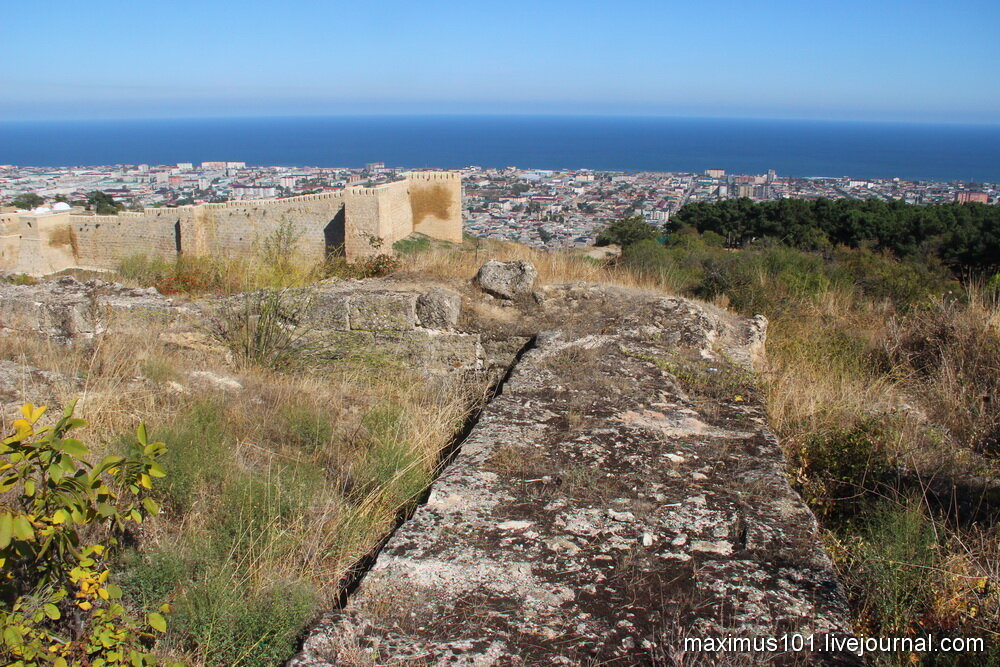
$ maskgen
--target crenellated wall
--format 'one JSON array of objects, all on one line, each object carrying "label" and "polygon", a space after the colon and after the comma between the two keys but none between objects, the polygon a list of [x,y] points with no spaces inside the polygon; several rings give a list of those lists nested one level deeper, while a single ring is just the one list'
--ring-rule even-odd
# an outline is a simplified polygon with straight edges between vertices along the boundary
[{"label": "crenellated wall", "polygon": [[140,254],[170,258],[182,254],[218,256],[256,252],[286,230],[294,240],[296,252],[303,261],[316,262],[331,253],[345,254],[349,261],[391,251],[392,244],[416,231],[445,241],[462,241],[461,175],[443,172],[412,172],[403,180],[374,187],[351,187],[341,192],[305,195],[283,199],[241,201],[170,208],[152,208],[139,212],[123,212],[113,216],[75,215],[69,212],[4,214],[0,217],[0,270],[11,270],[38,275],[56,272],[68,268],[111,269],[126,256]]}]

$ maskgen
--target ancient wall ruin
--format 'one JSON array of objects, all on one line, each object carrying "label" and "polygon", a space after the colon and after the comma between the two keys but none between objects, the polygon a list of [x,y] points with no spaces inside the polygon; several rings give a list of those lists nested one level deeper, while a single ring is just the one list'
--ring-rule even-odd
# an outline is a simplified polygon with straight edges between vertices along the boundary
[{"label": "ancient wall ruin", "polygon": [[182,254],[218,256],[259,252],[282,236],[292,240],[296,254],[304,261],[315,262],[331,253],[344,254],[350,261],[390,251],[393,243],[415,232],[446,241],[462,241],[461,175],[444,172],[412,172],[403,180],[373,187],[350,187],[341,192],[314,194],[283,199],[243,201],[168,208],[155,208],[109,216],[79,215],[66,211],[43,213],[5,213],[0,219],[0,269],[41,276],[68,268],[111,269],[124,258],[136,254],[169,258]]}]

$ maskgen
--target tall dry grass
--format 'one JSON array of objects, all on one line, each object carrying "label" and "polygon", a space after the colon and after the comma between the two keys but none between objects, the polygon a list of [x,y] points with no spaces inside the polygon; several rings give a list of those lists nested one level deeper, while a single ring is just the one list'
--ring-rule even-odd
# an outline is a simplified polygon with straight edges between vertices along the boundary
[{"label": "tall dry grass", "polygon": [[[78,399],[77,415],[90,423],[80,432],[97,457],[115,452],[143,420],[154,436],[167,442],[166,476],[156,488],[163,515],[143,523],[136,548],[123,554],[117,573],[136,615],[169,600],[174,606],[169,632],[157,650],[191,664],[276,664],[289,656],[306,621],[338,595],[352,568],[390,532],[399,516],[426,487],[435,474],[443,449],[462,427],[475,393],[445,392],[399,364],[381,364],[377,358],[354,358],[280,372],[258,365],[232,362],[224,352],[181,348],[165,342],[146,318],[123,315],[110,322],[107,335],[69,345],[27,334],[0,335],[0,356],[58,375],[22,374],[21,397],[56,408]],[[221,390],[192,379],[191,371],[207,371],[239,381],[241,390]]]},{"label": "tall dry grass", "polygon": [[460,280],[473,278],[482,264],[492,259],[503,261],[525,260],[531,262],[538,271],[538,279],[541,284],[551,284],[580,281],[634,288],[672,291],[670,282],[666,279],[641,276],[625,268],[612,263],[590,259],[577,252],[569,251],[541,251],[516,243],[485,239],[479,239],[475,242],[456,247],[436,247],[427,251],[404,255],[401,260],[403,270],[423,274],[441,280]]}]

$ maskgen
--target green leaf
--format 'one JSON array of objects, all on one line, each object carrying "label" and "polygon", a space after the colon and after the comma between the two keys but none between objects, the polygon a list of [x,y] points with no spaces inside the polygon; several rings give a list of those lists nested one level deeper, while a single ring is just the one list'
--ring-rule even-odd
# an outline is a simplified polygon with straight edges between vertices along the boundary
[{"label": "green leaf", "polygon": [[34,531],[29,521],[23,516],[15,516],[12,523],[14,536],[22,540],[28,540],[34,537]]},{"label": "green leaf", "polygon": [[59,451],[64,452],[79,457],[86,456],[89,452],[88,448],[80,441],[72,438],[68,438],[54,443],[54,448]]},{"label": "green leaf", "polygon": [[106,587],[108,594],[111,599],[119,599],[122,597],[123,593],[121,588],[115,584],[108,584]]},{"label": "green leaf", "polygon": [[148,614],[147,620],[150,626],[161,633],[165,633],[167,629],[167,623],[165,619],[161,614],[154,612]]},{"label": "green leaf", "polygon": [[24,494],[29,497],[34,496],[36,486],[34,480],[30,479],[24,481]]},{"label": "green leaf", "polygon": [[49,619],[54,620],[59,619],[61,615],[59,609],[55,605],[50,603],[45,603],[42,608],[45,614]]},{"label": "green leaf", "polygon": [[18,479],[18,475],[14,474],[10,474],[3,479],[0,483],[0,493],[4,492],[11,488],[17,483]]},{"label": "green leaf", "polygon": [[9,544],[13,534],[13,516],[8,513],[2,513],[0,516],[0,549],[6,548]]},{"label": "green leaf", "polygon": [[144,422],[141,422],[137,430],[137,438],[140,444],[145,447],[148,443],[147,431],[146,426]]},{"label": "green leaf", "polygon": [[109,455],[104,457],[98,466],[93,470],[94,474],[99,475],[116,466],[120,465],[125,459],[120,456]]},{"label": "green leaf", "polygon": [[20,646],[23,642],[23,635],[17,628],[12,625],[7,625],[3,630],[3,639],[8,646]]},{"label": "green leaf", "polygon": [[157,504],[150,498],[145,498],[141,501],[143,505],[149,514],[154,516],[159,514],[160,510]]},{"label": "green leaf", "polygon": [[79,472],[74,462],[73,458],[67,455],[61,455],[59,458],[58,464],[65,472],[70,473],[75,473]]},{"label": "green leaf", "polygon": [[166,476],[166,472],[163,468],[159,463],[153,462],[149,467],[148,471],[150,476],[155,477],[161,478]]}]

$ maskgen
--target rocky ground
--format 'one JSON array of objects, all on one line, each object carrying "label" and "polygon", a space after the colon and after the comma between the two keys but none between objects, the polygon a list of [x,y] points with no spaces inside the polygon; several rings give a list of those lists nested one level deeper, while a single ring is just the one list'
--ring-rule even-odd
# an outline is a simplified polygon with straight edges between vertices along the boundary
[{"label": "rocky ground", "polygon": [[[346,606],[322,617],[309,634],[295,665],[456,664],[662,664],[851,663],[852,656],[783,651],[785,638],[803,634],[821,648],[824,636],[850,634],[847,606],[810,511],[787,483],[779,444],[768,428],[751,369],[764,361],[765,319],[743,319],[707,305],[642,291],[580,283],[536,287],[533,266],[491,262],[475,281],[437,284],[401,279],[327,282],[299,294],[309,305],[296,325],[352,353],[387,354],[444,381],[483,385],[507,375],[421,506],[390,538]],[[0,285],[0,329],[41,336],[55,345],[85,345],[108,334],[122,316],[140,314],[163,343],[222,358],[226,351],[208,333],[233,299],[173,302],[154,291],[67,277],[33,286]],[[9,410],[28,395],[45,397],[45,386],[81,381],[11,359],[0,362],[0,403]],[[684,640],[735,637],[775,638],[779,650],[762,654],[690,650]],[[235,377],[200,369],[173,380],[178,392],[207,381],[222,391],[240,391]]]},{"label": "rocky ground", "polygon": [[536,338],[433,487],[426,503],[394,534],[345,608],[324,616],[308,637],[294,665],[407,664],[665,664],[850,663],[854,658],[814,652],[721,653],[686,650],[684,638],[808,636],[821,649],[824,636],[850,634],[847,606],[810,511],[788,484],[778,442],[768,430],[750,368],[763,357],[764,319],[744,320],[705,305],[640,292],[582,284],[559,285],[532,292],[505,284],[466,310],[480,315],[465,324],[493,330],[494,336],[536,333]]}]

